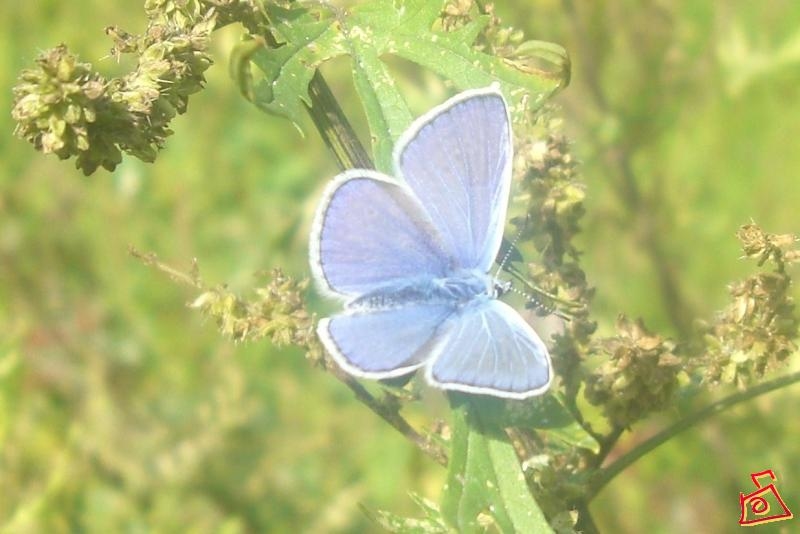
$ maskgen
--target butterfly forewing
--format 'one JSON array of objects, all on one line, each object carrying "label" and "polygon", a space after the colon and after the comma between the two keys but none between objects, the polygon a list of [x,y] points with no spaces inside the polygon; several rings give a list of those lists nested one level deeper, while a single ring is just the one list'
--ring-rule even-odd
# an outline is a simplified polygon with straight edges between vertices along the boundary
[{"label": "butterfly forewing", "polygon": [[446,276],[452,262],[445,253],[441,239],[420,204],[408,187],[385,175],[369,170],[352,170],[341,174],[330,185],[317,212],[310,244],[310,253],[312,270],[322,289],[339,296],[351,299],[382,287],[411,278],[425,276],[432,278]]},{"label": "butterfly forewing", "polygon": [[484,272],[488,271],[499,249],[506,215],[511,178],[512,142],[508,112],[502,95],[493,88],[465,92],[420,118],[401,138],[397,146],[395,157],[398,173],[420,200],[446,244],[446,248],[456,259],[459,267],[468,269],[477,268]]}]

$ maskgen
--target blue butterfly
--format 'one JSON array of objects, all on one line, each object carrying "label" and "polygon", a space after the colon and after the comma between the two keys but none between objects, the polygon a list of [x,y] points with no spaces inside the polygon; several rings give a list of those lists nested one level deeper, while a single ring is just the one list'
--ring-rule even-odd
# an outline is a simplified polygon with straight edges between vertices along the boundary
[{"label": "blue butterfly", "polygon": [[502,287],[489,272],[500,247],[508,205],[512,170],[512,134],[507,104],[495,85],[488,88],[464,91],[417,119],[401,137],[394,150],[395,177],[371,170],[351,169],[336,176],[326,189],[316,213],[310,240],[310,264],[317,283],[323,294],[343,301],[344,312],[319,321],[317,332],[326,349],[343,369],[357,377],[383,379],[405,375],[423,367],[428,383],[442,389],[520,399],[543,393],[550,385],[552,374],[548,350],[538,335],[514,309],[497,299]]}]

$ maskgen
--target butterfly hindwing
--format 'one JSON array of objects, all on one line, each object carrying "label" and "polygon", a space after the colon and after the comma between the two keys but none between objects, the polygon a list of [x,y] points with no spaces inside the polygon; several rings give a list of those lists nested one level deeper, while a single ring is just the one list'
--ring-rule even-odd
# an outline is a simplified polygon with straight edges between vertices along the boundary
[{"label": "butterfly hindwing", "polygon": [[541,393],[547,389],[552,378],[550,360],[547,348],[536,333],[515,310],[499,300],[486,298],[473,301],[451,317],[442,325],[438,334],[438,343],[426,372],[427,379],[432,385],[442,388],[509,398],[524,398]]},{"label": "butterfly hindwing", "polygon": [[328,351],[342,368],[356,376],[380,379],[406,374],[421,366],[429,359],[431,346],[435,342],[437,329],[454,310],[453,305],[431,304],[416,304],[385,310],[345,313],[320,321],[318,328],[320,338]]}]

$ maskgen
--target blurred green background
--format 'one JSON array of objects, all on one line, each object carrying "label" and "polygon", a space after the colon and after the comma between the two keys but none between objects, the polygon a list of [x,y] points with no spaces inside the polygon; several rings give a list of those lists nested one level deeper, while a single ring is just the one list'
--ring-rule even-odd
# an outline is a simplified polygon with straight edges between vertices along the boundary
[{"label": "blurred green background", "polygon": [[[17,75],[40,51],[62,42],[109,76],[131,66],[112,60],[103,27],[114,24],[136,33],[146,24],[137,1],[7,2],[0,23],[0,110],[0,275],[0,532],[360,532],[373,530],[357,504],[414,514],[409,489],[436,499],[445,473],[360,404],[332,377],[311,367],[297,350],[276,350],[265,343],[236,345],[220,338],[215,327],[185,306],[195,295],[127,255],[128,243],[185,269],[197,257],[204,279],[244,291],[259,283],[254,273],[279,265],[292,275],[308,276],[306,234],[319,191],[338,169],[311,127],[302,138],[287,121],[261,114],[239,96],[226,74],[226,56],[240,35],[236,27],[217,32],[207,89],[190,100],[189,112],[173,122],[175,133],[153,166],[128,158],[115,172],[83,177],[70,163],[42,156],[11,134],[11,90]],[[795,1],[526,1],[498,3],[497,14],[535,38],[564,44],[573,58],[573,84],[556,99],[587,181],[587,211],[582,239],[585,269],[597,291],[594,312],[602,333],[610,334],[618,312],[642,318],[651,329],[674,336],[726,304],[726,284],[755,268],[740,259],[734,231],[752,218],[770,232],[797,232],[800,158],[800,5]],[[789,508],[800,514],[800,430],[795,416],[800,394],[795,386],[723,414],[686,433],[644,458],[612,483],[591,506],[601,530],[611,532],[736,532],[740,492],[751,492],[749,473],[770,468],[779,473],[778,487]],[[365,134],[344,61],[326,66],[325,74]],[[666,413],[622,438],[620,454],[664,426],[675,414]],[[416,89],[410,103],[417,114],[437,102]],[[800,518],[765,528],[788,533]],[[444,415],[433,394],[430,410],[419,417]]]}]

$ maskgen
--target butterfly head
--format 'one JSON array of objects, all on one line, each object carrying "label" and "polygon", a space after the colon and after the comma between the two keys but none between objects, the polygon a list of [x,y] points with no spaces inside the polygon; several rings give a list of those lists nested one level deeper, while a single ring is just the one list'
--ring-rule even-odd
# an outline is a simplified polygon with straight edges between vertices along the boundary
[{"label": "butterfly head", "polygon": [[493,285],[491,295],[494,298],[499,298],[507,293],[512,290],[512,282],[508,280],[501,280],[495,277],[493,281]]}]

